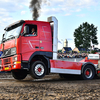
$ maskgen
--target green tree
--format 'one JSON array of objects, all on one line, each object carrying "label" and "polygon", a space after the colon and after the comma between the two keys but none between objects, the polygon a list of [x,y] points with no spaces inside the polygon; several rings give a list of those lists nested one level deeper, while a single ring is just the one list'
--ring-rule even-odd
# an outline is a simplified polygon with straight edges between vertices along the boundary
[{"label": "green tree", "polygon": [[86,22],[81,25],[76,29],[75,30],[74,35],[75,39],[74,37],[75,46],[79,48],[85,48],[87,50],[90,46],[91,48],[91,41],[92,43],[93,44],[97,45],[98,44],[97,35],[97,30],[98,32],[97,27],[95,27],[92,23],[91,25]]}]

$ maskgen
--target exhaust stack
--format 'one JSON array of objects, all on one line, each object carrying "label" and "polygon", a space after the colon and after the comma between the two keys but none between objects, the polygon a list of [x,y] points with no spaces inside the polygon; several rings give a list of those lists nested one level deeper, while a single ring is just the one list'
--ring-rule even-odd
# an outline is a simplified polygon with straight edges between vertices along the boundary
[{"label": "exhaust stack", "polygon": [[58,43],[58,19],[57,21],[56,17],[50,16],[52,17],[48,17],[47,21],[50,22],[51,27],[53,23],[53,35],[52,33],[53,37],[53,59],[57,59],[57,55]]}]

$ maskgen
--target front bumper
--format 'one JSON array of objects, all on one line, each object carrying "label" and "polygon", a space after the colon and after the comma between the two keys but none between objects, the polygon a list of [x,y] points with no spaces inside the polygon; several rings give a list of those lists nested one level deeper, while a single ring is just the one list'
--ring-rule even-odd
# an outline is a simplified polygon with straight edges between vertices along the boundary
[{"label": "front bumper", "polygon": [[16,55],[9,57],[5,58],[1,58],[0,61],[0,71],[10,71],[16,69],[21,69],[21,55]]}]

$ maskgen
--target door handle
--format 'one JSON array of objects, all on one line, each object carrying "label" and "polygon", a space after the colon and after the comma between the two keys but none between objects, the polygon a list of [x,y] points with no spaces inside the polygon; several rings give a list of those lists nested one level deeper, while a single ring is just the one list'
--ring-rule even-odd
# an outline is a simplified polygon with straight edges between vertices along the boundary
[{"label": "door handle", "polygon": [[40,47],[36,46],[34,47],[38,49]]}]

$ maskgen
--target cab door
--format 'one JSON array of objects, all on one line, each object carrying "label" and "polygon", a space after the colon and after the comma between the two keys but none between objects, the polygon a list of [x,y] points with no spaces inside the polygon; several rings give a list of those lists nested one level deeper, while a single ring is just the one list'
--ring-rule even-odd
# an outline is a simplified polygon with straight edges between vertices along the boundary
[{"label": "cab door", "polygon": [[40,26],[40,31],[41,29],[40,34],[40,51],[52,52],[52,39],[51,28],[49,23],[42,23]]},{"label": "cab door", "polygon": [[[22,60],[24,61],[28,61],[31,55],[37,51],[40,51],[40,47],[39,38],[39,28],[37,24],[38,23],[30,24],[32,23],[28,23],[23,26],[23,30],[24,30],[24,26],[27,25],[29,26],[29,34],[26,35],[21,37],[21,42],[22,40],[21,44],[22,48],[21,46],[22,50],[21,48],[22,56]],[[36,33],[36,35],[32,35],[31,32],[31,31],[34,26]]]}]

